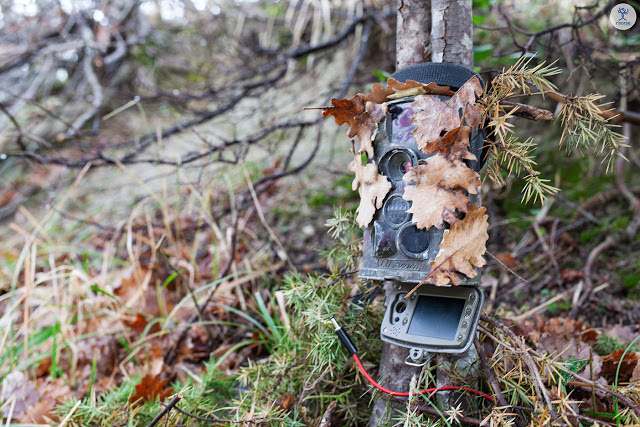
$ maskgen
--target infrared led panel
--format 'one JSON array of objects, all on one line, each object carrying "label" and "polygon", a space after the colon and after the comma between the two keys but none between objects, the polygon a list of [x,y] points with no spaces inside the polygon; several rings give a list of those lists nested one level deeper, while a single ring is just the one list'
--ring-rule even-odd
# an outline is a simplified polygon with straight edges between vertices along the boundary
[{"label": "infrared led panel", "polygon": [[453,340],[455,336],[465,303],[465,299],[434,296],[421,295],[418,300],[411,322],[408,329],[408,334],[448,340]]}]

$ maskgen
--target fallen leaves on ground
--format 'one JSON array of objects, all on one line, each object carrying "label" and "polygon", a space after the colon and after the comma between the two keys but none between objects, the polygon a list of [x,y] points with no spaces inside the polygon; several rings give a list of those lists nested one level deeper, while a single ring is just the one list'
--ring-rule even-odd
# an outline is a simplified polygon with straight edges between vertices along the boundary
[{"label": "fallen leaves on ground", "polygon": [[293,395],[289,393],[285,393],[277,398],[274,404],[279,407],[285,411],[291,411],[295,405],[296,401]]},{"label": "fallen leaves on ground", "polygon": [[[609,355],[602,358],[602,367],[600,373],[601,376],[606,379],[609,384],[629,382],[634,375],[634,371],[640,366],[640,360],[637,353],[633,352],[628,352],[625,354],[623,349],[614,351]],[[640,378],[636,378],[637,382]],[[624,360],[622,357],[624,353]]]},{"label": "fallen leaves on ground", "polygon": [[155,375],[147,374],[142,378],[140,383],[135,386],[135,393],[130,397],[129,402],[132,403],[154,402],[158,400],[162,401],[169,397],[173,392],[173,388],[166,386],[168,382],[168,377],[160,380],[159,375]]}]

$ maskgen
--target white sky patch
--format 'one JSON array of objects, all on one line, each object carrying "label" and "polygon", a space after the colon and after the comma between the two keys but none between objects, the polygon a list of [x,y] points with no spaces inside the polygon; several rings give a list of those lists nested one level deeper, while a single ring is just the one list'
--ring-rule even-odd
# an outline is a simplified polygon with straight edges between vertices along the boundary
[{"label": "white sky patch", "polygon": [[91,10],[96,6],[94,0],[59,0],[60,7],[65,13],[70,14],[76,11]]},{"label": "white sky patch", "polygon": [[105,17],[105,16],[102,10],[97,9],[93,11],[93,15],[92,16],[93,20],[97,22],[101,22]]},{"label": "white sky patch", "polygon": [[162,19],[166,21],[177,21],[183,19],[185,12],[184,5],[181,1],[171,0],[160,0],[160,14]]},{"label": "white sky patch", "polygon": [[38,15],[39,9],[37,5],[36,0],[14,0],[12,9],[14,13],[25,16],[31,17]]},{"label": "white sky patch", "polygon": [[56,71],[55,75],[57,80],[63,83],[67,81],[68,79],[68,73],[66,69],[62,68],[58,68]]},{"label": "white sky patch", "polygon": [[69,0],[59,0],[60,5],[62,10],[67,14],[69,14],[73,12],[73,5],[71,1]]},{"label": "white sky patch", "polygon": [[198,11],[202,11],[206,9],[208,2],[208,0],[191,0],[191,1],[194,6]]},{"label": "white sky patch", "polygon": [[155,3],[152,1],[144,1],[144,2],[140,4],[140,9],[143,13],[147,15],[151,15],[155,14],[157,10],[156,7]]}]

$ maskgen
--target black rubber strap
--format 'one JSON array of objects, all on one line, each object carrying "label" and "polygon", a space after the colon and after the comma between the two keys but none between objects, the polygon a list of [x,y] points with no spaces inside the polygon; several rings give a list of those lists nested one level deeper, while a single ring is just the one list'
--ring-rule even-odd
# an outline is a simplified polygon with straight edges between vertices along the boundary
[{"label": "black rubber strap", "polygon": [[[412,80],[427,84],[433,82],[442,86],[449,86],[453,91],[457,90],[467,81],[474,76],[478,78],[483,89],[485,85],[479,74],[462,66],[456,64],[442,63],[424,63],[407,67],[395,72],[391,77],[401,82]],[[477,133],[476,137],[472,138],[470,142],[470,150],[480,161],[466,161],[469,167],[474,170],[479,172],[484,165],[488,147],[486,147],[484,141],[487,136],[487,131]]]},{"label": "black rubber strap", "polygon": [[423,83],[429,83],[434,82],[439,85],[450,86],[454,91],[458,89],[467,81],[474,76],[476,76],[484,89],[484,82],[479,74],[462,66],[456,64],[442,63],[424,63],[407,67],[395,72],[391,77],[399,81],[404,82],[408,80],[414,80]]}]

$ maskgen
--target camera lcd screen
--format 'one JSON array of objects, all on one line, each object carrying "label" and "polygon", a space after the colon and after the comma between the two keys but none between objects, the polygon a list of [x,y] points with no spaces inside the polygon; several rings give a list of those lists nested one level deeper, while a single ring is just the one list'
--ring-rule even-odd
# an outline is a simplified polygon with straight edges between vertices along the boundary
[{"label": "camera lcd screen", "polygon": [[465,299],[421,295],[418,300],[408,330],[408,334],[416,335],[449,340],[454,340],[465,303]]}]

